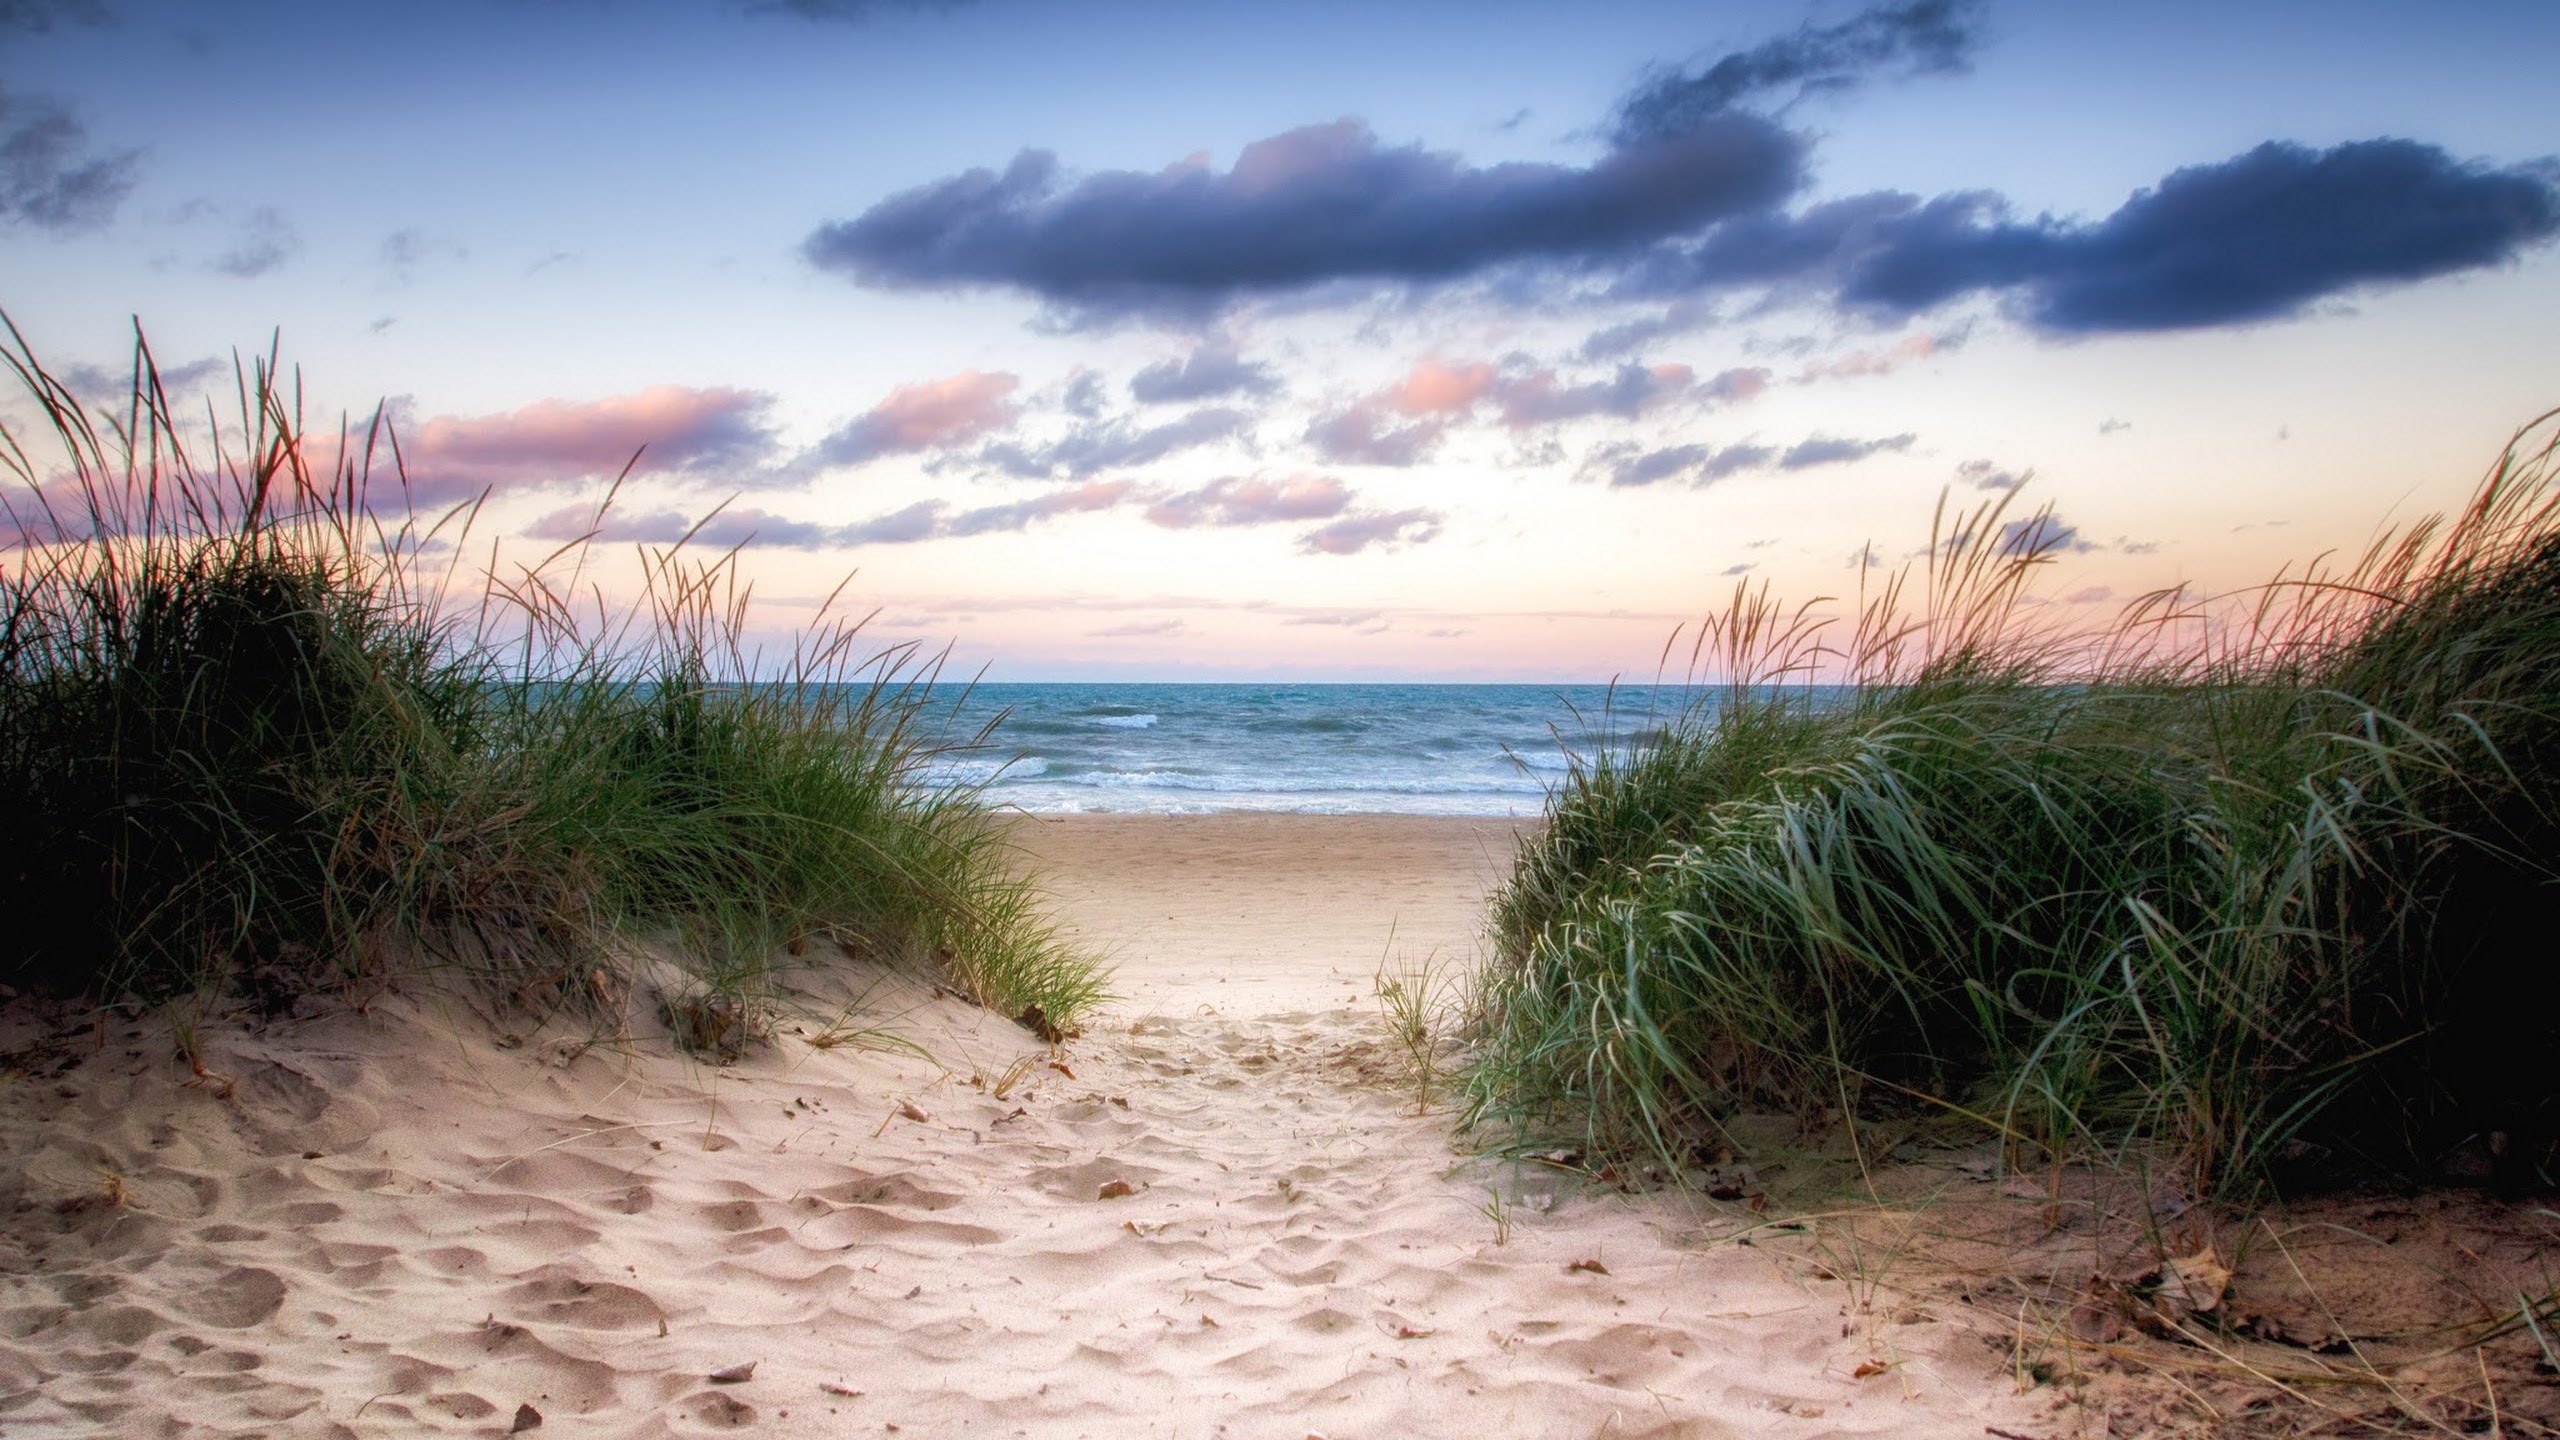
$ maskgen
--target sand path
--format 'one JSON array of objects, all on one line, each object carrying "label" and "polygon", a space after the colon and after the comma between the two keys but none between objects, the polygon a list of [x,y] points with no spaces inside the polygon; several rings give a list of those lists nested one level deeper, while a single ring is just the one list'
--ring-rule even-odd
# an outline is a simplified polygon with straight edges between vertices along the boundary
[{"label": "sand path", "polygon": [[237,1089],[224,1099],[169,1061],[166,1033],[135,1026],[69,1070],[13,1076],[0,1103],[0,1364],[0,1435],[502,1435],[537,1411],[545,1434],[1034,1436],[1965,1436],[2035,1424],[1977,1335],[1854,1314],[1846,1290],[1772,1247],[1682,1247],[1686,1213],[1663,1201],[1585,1195],[1454,1151],[1446,1120],[1393,1089],[1370,979],[1384,953],[1465,952],[1509,829],[1463,822],[1232,816],[1043,822],[1030,831],[1072,930],[1115,953],[1125,998],[1057,1063],[1020,1028],[903,983],[875,989],[857,1024],[885,1026],[928,1051],[811,1046],[805,1033],[717,1071],[669,1058],[661,1038],[597,1048],[551,1032],[508,1044],[480,1018],[414,1002],[206,1032],[208,1053]]}]

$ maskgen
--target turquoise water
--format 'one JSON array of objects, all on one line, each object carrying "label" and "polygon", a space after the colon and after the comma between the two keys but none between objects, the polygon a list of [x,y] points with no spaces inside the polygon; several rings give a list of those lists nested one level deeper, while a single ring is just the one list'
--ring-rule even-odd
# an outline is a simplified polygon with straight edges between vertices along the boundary
[{"label": "turquoise water", "polygon": [[1633,743],[1699,691],[1652,687],[1493,685],[1272,685],[1083,683],[983,685],[968,694],[953,735],[1003,715],[986,749],[942,757],[935,777],[988,782],[987,799],[1034,812],[1202,813],[1233,810],[1500,816],[1535,816],[1567,766],[1566,751]]}]

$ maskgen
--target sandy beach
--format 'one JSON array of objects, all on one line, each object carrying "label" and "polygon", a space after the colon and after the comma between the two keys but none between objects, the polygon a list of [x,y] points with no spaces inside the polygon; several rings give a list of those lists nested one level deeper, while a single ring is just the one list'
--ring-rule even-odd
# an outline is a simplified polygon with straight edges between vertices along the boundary
[{"label": "sandy beach", "polygon": [[2046,1401],[2019,1396],[1981,1333],[1918,1313],[1859,1313],[1846,1287],[1780,1246],[1701,1246],[1676,1200],[1581,1191],[1553,1171],[1472,1158],[1443,1108],[1415,1113],[1372,993],[1381,960],[1463,957],[1514,843],[1514,822],[1410,817],[1222,816],[1025,818],[1018,830],[1077,942],[1109,957],[1119,999],[1061,1049],[908,977],[813,982],[771,1042],[718,1069],[676,1055],[638,1002],[627,1036],[558,1024],[526,1034],[453,998],[403,994],[278,1017],[210,1016],[197,1036],[211,1076],[194,1076],[158,1019],[104,1032],[65,1051],[28,1051],[1,1104],[0,1435],[554,1435],[1267,1436],[1968,1436],[2051,1432]]}]

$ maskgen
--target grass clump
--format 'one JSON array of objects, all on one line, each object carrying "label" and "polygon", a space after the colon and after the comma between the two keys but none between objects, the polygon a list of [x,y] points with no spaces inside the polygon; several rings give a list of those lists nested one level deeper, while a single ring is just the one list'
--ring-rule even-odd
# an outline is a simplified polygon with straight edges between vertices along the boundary
[{"label": "grass clump", "polygon": [[2351,566],[2308,569],[2241,596],[2146,595],[2102,630],[2068,629],[2028,589],[2063,533],[2047,513],[2011,519],[2009,494],[1937,522],[1915,594],[1905,573],[1862,598],[1845,639],[1810,607],[1789,612],[1749,587],[1705,627],[1695,659],[1726,677],[1643,747],[1578,756],[1495,910],[1481,1058],[1469,1078],[1471,1112],[1678,1166],[1739,1110],[1776,1110],[1856,1131],[1887,1115],[1944,1115],[1998,1134],[2017,1163],[2171,1158],[2193,1194],[2232,1194],[2305,1173],[2387,1170],[2420,1178],[2474,1163],[2512,1184],[2551,1183],[2560,1124],[2560,976],[2546,938],[2560,913],[2560,513],[2552,416],[2519,435],[2461,514],[2388,535]]},{"label": "grass clump", "polygon": [[239,367],[237,415],[192,426],[175,413],[140,335],[124,402],[95,414],[45,368],[12,326],[5,358],[35,423],[0,431],[0,461],[18,482],[0,544],[0,901],[13,922],[0,946],[0,979],[110,1003],[244,989],[278,1006],[320,988],[366,989],[423,969],[458,970],[537,1010],[622,1003],[651,968],[678,1035],[730,1051],[782,967],[820,941],[846,953],[938,964],[956,990],[1009,1014],[1034,1006],[1065,1024],[1101,996],[1098,972],[1057,940],[976,789],[926,784],[935,662],[906,647],[873,654],[830,604],[777,661],[748,644],[749,595],[732,553],[704,557],[680,545],[641,551],[637,603],[606,602],[585,540],[528,567],[466,574],[461,557],[477,509],[413,516],[390,427],[315,438],[270,356]]}]

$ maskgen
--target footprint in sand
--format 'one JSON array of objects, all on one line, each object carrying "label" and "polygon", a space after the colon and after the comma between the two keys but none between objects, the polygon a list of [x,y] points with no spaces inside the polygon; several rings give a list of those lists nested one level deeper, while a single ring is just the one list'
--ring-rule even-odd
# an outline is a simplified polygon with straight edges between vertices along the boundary
[{"label": "footprint in sand", "polygon": [[264,1322],[280,1309],[288,1291],[285,1282],[270,1270],[237,1266],[174,1301],[176,1308],[197,1322],[218,1328],[242,1329]]}]

